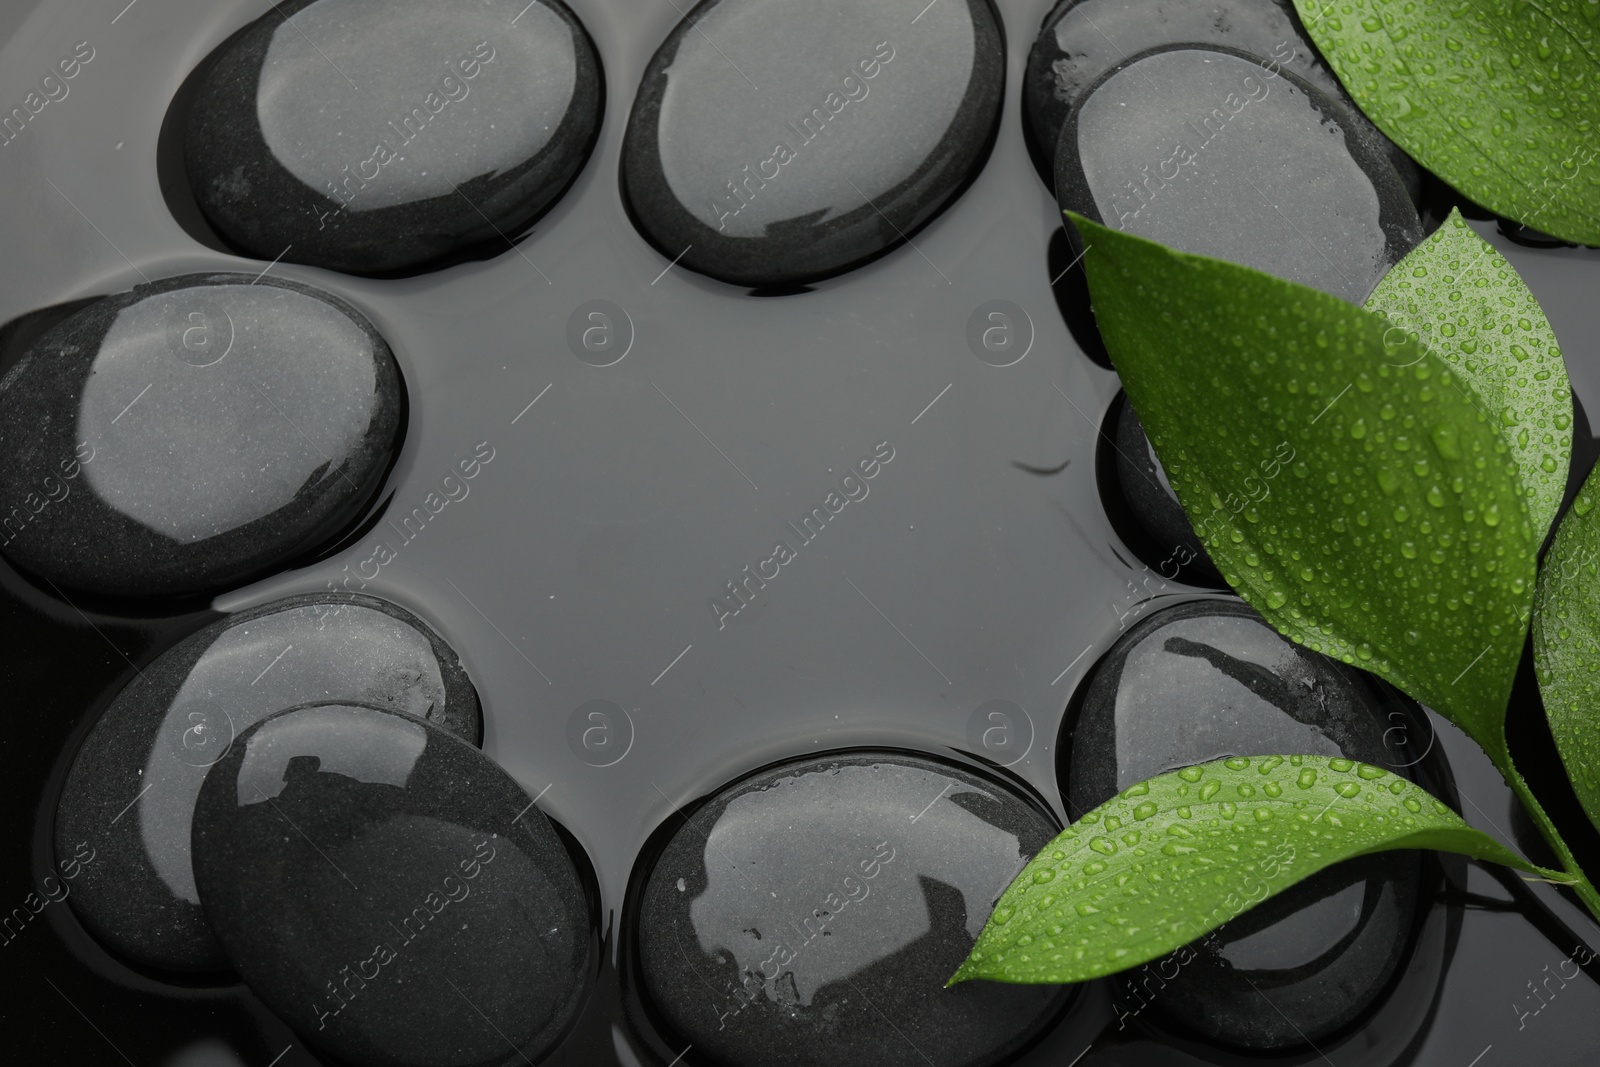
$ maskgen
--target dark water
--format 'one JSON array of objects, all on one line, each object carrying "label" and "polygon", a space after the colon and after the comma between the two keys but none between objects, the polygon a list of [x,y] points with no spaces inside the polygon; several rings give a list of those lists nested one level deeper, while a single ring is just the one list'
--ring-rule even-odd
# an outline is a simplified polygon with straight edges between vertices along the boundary
[{"label": "dark water", "polygon": [[[272,272],[325,288],[361,308],[391,343],[411,394],[408,439],[382,497],[393,514],[406,514],[484,441],[493,452],[469,490],[409,541],[382,520],[334,556],[207,602],[154,608],[60,599],[0,567],[0,643],[11,730],[0,747],[3,908],[19,907],[48,871],[51,811],[72,750],[133,670],[210,617],[343,579],[386,542],[395,555],[364,588],[422,616],[459,651],[484,703],[486,750],[573,835],[595,864],[603,913],[616,923],[636,853],[673,809],[773,760],[857,745],[970,754],[974,713],[994,700],[1019,707],[1031,746],[992,754],[1061,813],[1052,752],[1065,706],[1081,679],[1150,595],[1195,595],[1125,560],[1095,485],[1095,437],[1117,379],[1083,355],[1056,309],[1048,250],[1059,216],[1024,149],[1017,88],[1046,1],[1004,2],[1009,76],[1001,134],[986,168],[959,202],[895,254],[801,294],[762,299],[669,266],[629,224],[616,188],[620,135],[641,71],[680,13],[658,0],[573,0],[604,60],[608,107],[596,152],[573,187],[516,252],[402,280],[364,280],[282,263]],[[199,0],[17,0],[0,11],[0,91],[9,109],[84,39],[95,56],[0,154],[5,259],[0,264],[0,320],[187,271],[260,270],[267,264],[212,250],[176,222],[162,194],[156,148],[169,103],[196,62],[270,3],[217,5]],[[1356,1030],[1278,1062],[1439,1066],[1591,1063],[1600,987],[1562,962],[1600,935],[1559,893],[1461,867],[1421,925],[1407,973]],[[317,1062],[242,986],[181,985],[133,971],[91,943],[63,904],[48,904],[1,947],[12,993],[0,1003],[4,1048],[24,1062],[268,1065]],[[1481,224],[1547,308],[1581,400],[1600,405],[1599,255],[1515,247]],[[1184,1037],[1155,1035],[1144,1015],[1120,1028],[1105,983],[1092,985],[1024,1064],[1240,1063]],[[849,504],[735,615],[727,592],[863,458],[888,455],[865,497]],[[556,1063],[666,1063],[677,1051],[630,1032],[611,971]],[[1515,832],[1509,793],[1470,743],[1446,725],[1438,730],[1470,820],[1502,837]],[[1019,339],[1002,359],[978,345],[1000,300]],[[592,309],[603,306],[617,344],[600,358],[581,343]]]}]

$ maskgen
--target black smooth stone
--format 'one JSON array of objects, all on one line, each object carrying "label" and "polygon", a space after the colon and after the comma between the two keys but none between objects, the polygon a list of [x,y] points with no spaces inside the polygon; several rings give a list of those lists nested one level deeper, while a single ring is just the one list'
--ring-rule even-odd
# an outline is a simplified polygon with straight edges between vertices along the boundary
[{"label": "black smooth stone", "polygon": [[368,707],[319,703],[270,716],[247,731],[207,776],[196,807],[192,843],[195,876],[205,911],[229,958],[255,994],[315,1048],[351,1063],[390,1067],[464,1066],[537,1062],[566,1034],[589,991],[598,951],[588,896],[570,852],[518,783],[474,747],[421,719]]},{"label": "black smooth stone", "polygon": [[948,1067],[998,1063],[1036,1036],[1070,997],[1070,988],[975,982],[947,989],[943,985],[969,952],[999,896],[1025,862],[1057,832],[1047,814],[1007,788],[945,763],[902,753],[858,752],[805,759],[768,768],[727,787],[663,830],[669,836],[644,881],[633,929],[641,990],[665,1027],[694,1048],[696,1062],[727,1064]]},{"label": "black smooth stone", "polygon": [[1245,51],[1293,72],[1344,106],[1352,121],[1377,139],[1402,179],[1413,202],[1421,196],[1421,169],[1400,147],[1387,139],[1354,105],[1305,32],[1290,0],[1060,0],[1045,18],[1029,56],[1023,98],[1026,129],[1036,156],[1048,167],[1069,111],[1093,82],[1124,57],[1163,45],[1182,44],[1221,45]]},{"label": "black smooth stone", "polygon": [[483,735],[478,697],[452,649],[422,621],[400,607],[365,595],[326,593],[290,597],[219,620],[189,636],[156,659],[112,701],[84,742],[68,774],[56,814],[55,839],[58,856],[70,856],[83,842],[96,856],[76,880],[70,901],[78,917],[101,943],[141,965],[173,971],[216,971],[228,964],[202,913],[190,858],[190,833],[196,799],[208,769],[231,751],[239,734],[270,714],[313,700],[349,700],[424,717],[475,745]]},{"label": "black smooth stone", "polygon": [[1112,67],[1086,89],[1063,126],[1055,160],[1056,191],[1061,207],[1178,249],[1240,263],[1360,304],[1387,270],[1423,239],[1421,223],[1413,203],[1378,141],[1344,107],[1291,71],[1266,69],[1257,57],[1232,49],[1180,45],[1148,50]]},{"label": "black smooth stone", "polygon": [[230,40],[209,58],[186,119],[184,158],[190,185],[204,216],[229,243],[261,259],[283,258],[361,275],[414,272],[480,252],[500,251],[554,204],[582,168],[597,138],[604,99],[599,57],[583,25],[560,0],[538,0],[527,6],[513,0],[286,0]]},{"label": "black smooth stone", "polygon": [[1504,217],[1497,217],[1497,227],[1499,232],[1515,243],[1528,247],[1543,248],[1577,247],[1576,243],[1544,233],[1517,221]]},{"label": "black smooth stone", "polygon": [[[1287,641],[1241,601],[1199,601],[1160,611],[1133,626],[1096,667],[1071,735],[1057,749],[1069,812],[1083,814],[1131,785],[1167,771],[1230,756],[1314,754],[1341,756],[1410,775],[1403,699],[1376,678]],[[1408,953],[1421,895],[1422,864],[1417,852],[1390,852],[1339,863],[1252,908],[1173,956],[1119,976],[1119,1013],[1124,1020],[1144,1014],[1221,1043],[1253,1050],[1283,1049],[1317,1042],[1356,1021],[1380,997]]]},{"label": "black smooth stone", "polygon": [[1179,579],[1192,584],[1222,587],[1226,584],[1210,559],[1176,495],[1131,403],[1124,398],[1118,417],[1115,434],[1116,462],[1120,492],[1135,520],[1148,535],[1159,559],[1153,564],[1163,577]]},{"label": "black smooth stone", "polygon": [[237,274],[203,274],[166,279],[102,299],[70,316],[37,340],[0,382],[0,551],[14,564],[58,585],[119,596],[161,596],[204,592],[245,582],[314,550],[348,527],[377,492],[399,445],[406,401],[399,370],[386,342],[357,310],[336,297],[291,281]]},{"label": "black smooth stone", "polygon": [[851,270],[903,244],[952,202],[980,170],[996,132],[1005,88],[1004,32],[990,0],[820,0],[805,5],[771,0],[703,0],[670,34],[645,70],[631,113],[622,150],[622,188],[636,227],[663,255],[694,271],[735,284],[757,287],[801,284]]}]

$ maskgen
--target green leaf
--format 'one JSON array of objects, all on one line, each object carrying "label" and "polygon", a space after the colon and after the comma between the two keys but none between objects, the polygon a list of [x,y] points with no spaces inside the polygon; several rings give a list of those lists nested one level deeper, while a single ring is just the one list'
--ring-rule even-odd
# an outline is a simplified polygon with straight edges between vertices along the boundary
[{"label": "green leaf", "polygon": [[1114,973],[1161,957],[1217,927],[1254,904],[1339,861],[1374,852],[1413,848],[1437,849],[1501,863],[1563,882],[1568,876],[1533,866],[1476,829],[1417,785],[1377,767],[1336,758],[1308,755],[1234,758],[1166,773],[1134,786],[1081,818],[1038,853],[1005,891],[970,954],[950,983],[979,978],[1018,983],[1072,983]]},{"label": "green leaf", "polygon": [[1544,0],[1540,4],[1498,0],[1453,0],[1449,3],[1404,0],[1294,0],[1303,23],[1358,107],[1387,135],[1427,168],[1471,199],[1496,212],[1567,240],[1600,246],[1600,133],[1595,93],[1600,87],[1600,7],[1592,0]]},{"label": "green leaf", "polygon": [[1123,383],[1197,532],[1230,585],[1290,639],[1378,674],[1453,719],[1505,769],[1504,714],[1532,603],[1537,548],[1523,491],[1505,442],[1463,382],[1410,338],[1385,346],[1385,319],[1326,294],[1237,265],[1173,250],[1072,215],[1090,249],[1085,259],[1098,324]]},{"label": "green leaf", "polygon": [[1599,467],[1586,480],[1570,510],[1562,520],[1539,575],[1533,623],[1533,648],[1537,673],[1551,732],[1577,797],[1592,822],[1600,828],[1600,519],[1595,513],[1600,497],[1600,471]]},{"label": "green leaf", "polygon": [[1394,323],[1385,335],[1392,340],[1409,333],[1419,336],[1424,346],[1464,378],[1483,402],[1491,422],[1497,422],[1518,465],[1527,494],[1535,536],[1542,537],[1556,517],[1566,486],[1572,439],[1572,394],[1562,354],[1542,309],[1510,263],[1453,210],[1442,226],[1385,275],[1364,305]]}]

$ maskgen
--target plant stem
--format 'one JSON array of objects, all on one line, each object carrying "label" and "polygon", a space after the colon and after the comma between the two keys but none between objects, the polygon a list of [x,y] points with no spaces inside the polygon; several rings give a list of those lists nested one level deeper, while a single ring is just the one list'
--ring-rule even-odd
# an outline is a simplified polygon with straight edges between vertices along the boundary
[{"label": "plant stem", "polygon": [[[1505,887],[1512,899],[1504,904],[1489,898],[1480,902],[1473,899],[1471,894],[1463,894],[1460,903],[1481,910],[1495,910],[1503,908],[1520,913],[1549,940],[1551,945],[1563,951],[1592,980],[1600,986],[1600,958],[1592,957],[1582,964],[1576,961],[1587,950],[1586,939],[1571,928],[1541,896],[1533,892],[1527,882],[1514,869],[1490,864],[1485,866],[1485,872]],[[1592,930],[1587,938],[1592,941]]]},{"label": "plant stem", "polygon": [[1554,824],[1511,759],[1508,746],[1502,745],[1496,762],[1503,775],[1525,807],[1532,821],[1558,857],[1563,870],[1578,880],[1570,886],[1596,920],[1600,922],[1600,894],[1588,879]]}]

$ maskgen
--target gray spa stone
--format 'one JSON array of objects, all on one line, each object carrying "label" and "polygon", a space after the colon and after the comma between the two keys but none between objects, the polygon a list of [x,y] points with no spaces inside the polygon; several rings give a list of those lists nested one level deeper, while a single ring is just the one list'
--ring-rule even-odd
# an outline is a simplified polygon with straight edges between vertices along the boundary
[{"label": "gray spa stone", "polygon": [[1055,156],[1056,193],[1061,207],[1180,250],[1237,262],[1360,304],[1387,270],[1422,240],[1421,220],[1399,177],[1367,127],[1354,122],[1348,110],[1292,72],[1264,67],[1258,58],[1232,49],[1177,45],[1146,51],[1112,67],[1085,90],[1064,125]]},{"label": "gray spa stone", "polygon": [[256,995],[315,1049],[346,1063],[391,1067],[476,1067],[541,1062],[570,1028],[593,982],[598,944],[587,893],[572,853],[518,783],[471,745],[421,719],[371,707],[333,703],[287,710],[250,727],[207,775],[195,810],[192,844],[195,879],[208,918],[234,967]]},{"label": "gray spa stone", "polygon": [[724,281],[755,287],[796,285],[848,271],[903,244],[954,200],[981,168],[997,129],[1004,92],[1005,41],[991,0],[822,0],[805,4],[752,0],[704,0],[671,33],[646,68],[630,115],[622,153],[622,189],[637,228],[669,261]]},{"label": "gray spa stone", "polygon": [[674,815],[667,840],[643,886],[634,934],[644,995],[667,1029],[694,1047],[696,1062],[783,1067],[825,1063],[838,1067],[956,1067],[1003,1062],[1044,1028],[1071,995],[1071,988],[974,982],[947,989],[943,985],[970,950],[995,901],[1027,859],[1056,834],[1047,815],[1010,790],[950,765],[902,753],[858,752],[805,759],[766,769],[723,789],[683,820]]},{"label": "gray spa stone", "polygon": [[1303,30],[1291,0],[1060,0],[1046,16],[1028,58],[1023,97],[1026,129],[1038,158],[1053,161],[1058,136],[1072,107],[1095,80],[1123,58],[1158,46],[1184,43],[1225,46],[1245,51],[1297,74],[1345,107],[1354,122],[1376,138],[1402,178],[1413,203],[1420,198],[1421,172],[1415,162],[1372,125],[1354,105]]},{"label": "gray spa stone", "polygon": [[290,260],[358,274],[413,272],[458,259],[478,248],[497,254],[547,210],[573,181],[595,144],[602,112],[603,81],[597,54],[584,27],[560,0],[387,0],[290,0],[274,8],[211,56],[187,117],[185,162],[192,190],[205,217],[228,242],[259,258]]},{"label": "gray spa stone", "polygon": [[[1395,726],[1402,699],[1378,679],[1287,641],[1241,601],[1198,601],[1163,610],[1134,624],[1095,668],[1076,721],[1057,749],[1069,813],[1079,816],[1140,781],[1167,771],[1231,756],[1313,754],[1339,756],[1411,774]],[[1142,1017],[1247,1050],[1279,1050],[1318,1042],[1355,1021],[1380,997],[1408,952],[1421,894],[1422,866],[1417,852],[1390,852],[1338,863],[1227,922],[1220,929],[1162,960],[1116,977],[1121,1018]]]},{"label": "gray spa stone", "polygon": [[36,341],[0,382],[0,551],[17,566],[59,586],[113,595],[152,597],[206,592],[246,582],[324,545],[357,518],[377,491],[399,444],[406,395],[388,344],[357,310],[336,297],[294,282],[232,273],[172,277],[105,298],[73,314]]},{"label": "gray spa stone", "polygon": [[454,651],[420,619],[395,605],[360,594],[325,593],[291,597],[226,617],[192,634],[157,658],[113,700],[84,742],[70,769],[57,810],[55,832],[57,854],[69,856],[81,841],[95,850],[95,863],[84,867],[69,901],[79,918],[101,944],[144,966],[171,971],[215,971],[228,964],[202,913],[191,866],[190,831],[194,805],[207,771],[231,750],[244,730],[268,715],[312,700],[351,700],[421,716],[476,745],[483,734],[478,698]]}]

